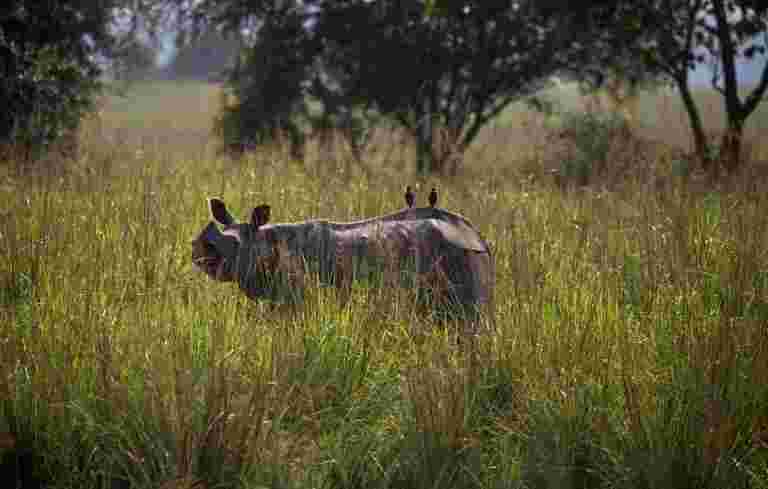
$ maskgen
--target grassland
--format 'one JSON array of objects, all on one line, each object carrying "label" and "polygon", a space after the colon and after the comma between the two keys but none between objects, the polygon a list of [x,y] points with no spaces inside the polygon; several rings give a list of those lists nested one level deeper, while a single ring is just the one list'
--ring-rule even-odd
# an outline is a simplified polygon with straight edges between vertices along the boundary
[{"label": "grassland", "polygon": [[[143,86],[129,99],[108,99],[100,119],[89,122],[79,160],[20,172],[8,164],[0,169],[0,467],[2,480],[24,480],[24,487],[113,488],[325,487],[332,488],[421,487],[684,488],[768,487],[768,193],[759,170],[719,187],[680,176],[678,154],[645,139],[616,138],[588,186],[557,185],[546,170],[574,155],[570,147],[556,148],[548,121],[520,110],[486,133],[457,177],[412,178],[408,149],[396,139],[386,139],[370,151],[362,167],[340,153],[331,158],[310,153],[307,163],[289,161],[280,150],[261,152],[238,162],[216,157],[208,131],[218,95],[208,85]],[[442,206],[468,216],[492,245],[497,267],[496,305],[485,332],[470,342],[456,340],[457,331],[415,313],[408,298],[399,291],[357,288],[348,302],[339,301],[332,290],[313,288],[300,310],[249,302],[232,286],[213,282],[192,268],[190,241],[207,221],[206,197],[221,196],[242,216],[258,203],[269,202],[275,222],[325,217],[341,220],[371,216],[400,207],[405,184],[417,185],[422,203],[430,186],[440,187]],[[660,111],[646,134],[675,134],[678,118]],[[761,169],[766,149],[755,142],[750,169]]]}]

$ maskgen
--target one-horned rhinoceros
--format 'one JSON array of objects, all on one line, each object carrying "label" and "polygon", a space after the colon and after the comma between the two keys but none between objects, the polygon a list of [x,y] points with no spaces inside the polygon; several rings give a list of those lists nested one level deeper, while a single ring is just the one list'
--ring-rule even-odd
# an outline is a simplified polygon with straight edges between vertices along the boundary
[{"label": "one-horned rhinoceros", "polygon": [[353,280],[373,281],[373,277],[393,278],[398,285],[416,286],[420,297],[428,297],[430,304],[460,306],[463,311],[477,311],[491,303],[494,283],[494,265],[488,245],[466,218],[439,208],[411,208],[371,219],[345,223],[317,220],[296,223],[268,224],[268,210],[265,219],[264,206],[255,207],[250,223],[237,223],[221,200],[211,199],[209,203],[214,220],[224,227],[221,231],[215,222],[210,222],[193,242],[193,260],[195,265],[217,281],[237,281],[240,288],[251,299],[264,298],[283,300],[302,297],[308,271],[316,272],[321,284],[331,284],[341,288],[349,286]]}]

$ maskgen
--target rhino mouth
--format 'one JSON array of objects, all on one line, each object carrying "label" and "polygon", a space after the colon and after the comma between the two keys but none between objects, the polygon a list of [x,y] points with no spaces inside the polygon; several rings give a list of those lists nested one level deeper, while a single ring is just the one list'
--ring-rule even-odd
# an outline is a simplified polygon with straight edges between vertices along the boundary
[{"label": "rhino mouth", "polygon": [[224,236],[213,223],[210,223],[193,242],[192,259],[195,266],[213,278],[220,281],[229,281],[233,280],[231,262],[230,258],[234,258],[232,238]]},{"label": "rhino mouth", "polygon": [[201,241],[197,241],[193,243],[193,264],[202,271],[210,275],[214,276],[218,275],[219,270],[223,269],[224,263],[225,262],[224,257],[220,255],[212,244]]}]

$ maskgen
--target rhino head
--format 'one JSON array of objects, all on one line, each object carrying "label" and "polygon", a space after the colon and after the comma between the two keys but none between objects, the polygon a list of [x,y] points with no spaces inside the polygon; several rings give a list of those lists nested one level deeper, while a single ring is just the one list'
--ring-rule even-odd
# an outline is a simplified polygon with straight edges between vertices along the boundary
[{"label": "rhino head", "polygon": [[281,264],[279,244],[267,223],[270,216],[270,207],[265,204],[253,208],[249,222],[240,223],[231,215],[223,201],[213,198],[208,200],[212,219],[192,243],[193,247],[192,256],[194,265],[215,280],[225,282],[238,282],[241,288],[251,298],[266,297],[275,298],[276,288],[280,281],[277,273]]},{"label": "rhino head", "polygon": [[249,222],[238,223],[220,199],[209,199],[209,205],[212,219],[193,242],[192,258],[195,265],[215,280],[236,282],[241,290],[251,299],[265,298],[281,302],[299,302],[307,285],[304,279],[306,269],[316,274],[320,285],[335,286],[345,291],[353,279],[376,286],[389,286],[377,279],[391,277],[393,286],[415,287],[472,311],[478,306],[491,303],[494,280],[494,265],[489,246],[466,218],[437,207],[409,208],[382,216],[351,222],[334,222],[322,219],[293,223],[269,224],[269,207],[264,204],[253,209]]}]

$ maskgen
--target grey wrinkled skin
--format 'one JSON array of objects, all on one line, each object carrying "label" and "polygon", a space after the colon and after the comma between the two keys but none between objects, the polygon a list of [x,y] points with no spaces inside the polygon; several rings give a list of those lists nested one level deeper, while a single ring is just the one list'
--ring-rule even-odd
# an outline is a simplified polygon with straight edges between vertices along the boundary
[{"label": "grey wrinkled skin", "polygon": [[458,305],[463,310],[477,311],[491,304],[494,284],[494,265],[489,246],[465,218],[440,208],[411,208],[371,219],[346,223],[317,220],[297,223],[273,224],[238,223],[217,198],[210,201],[213,218],[224,227],[221,232],[215,222],[209,222],[193,243],[193,263],[217,281],[237,281],[241,290],[251,299],[265,298],[280,301],[296,301],[301,299],[310,271],[323,284],[347,287],[354,279],[388,287],[387,278],[401,286],[416,287],[421,295],[430,299],[430,304]]}]

